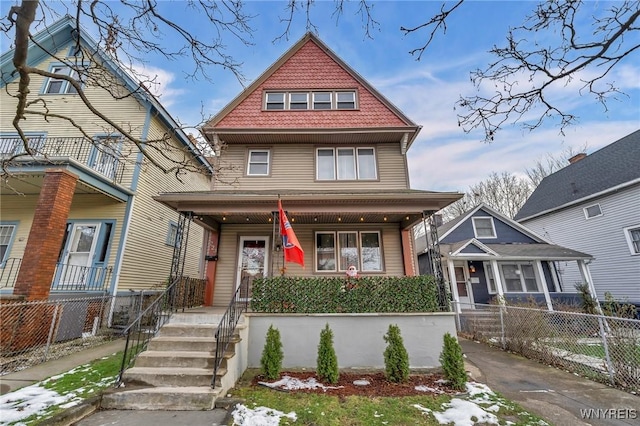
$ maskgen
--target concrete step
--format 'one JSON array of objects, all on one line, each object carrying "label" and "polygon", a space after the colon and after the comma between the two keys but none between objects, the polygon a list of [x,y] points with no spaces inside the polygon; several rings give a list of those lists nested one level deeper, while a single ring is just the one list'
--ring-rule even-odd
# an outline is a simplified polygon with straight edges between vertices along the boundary
[{"label": "concrete step", "polygon": [[214,352],[182,351],[158,351],[150,350],[141,353],[135,361],[135,367],[164,367],[187,368],[206,368],[213,372],[213,365],[215,357]]},{"label": "concrete step", "polygon": [[105,409],[132,410],[178,410],[187,411],[212,410],[215,406],[216,398],[219,396],[222,389],[220,387],[213,389],[209,386],[194,386],[190,387],[161,387],[130,389],[121,389],[115,392],[103,394],[101,408]]},{"label": "concrete step", "polygon": [[177,323],[171,322],[164,325],[160,330],[159,335],[162,336],[180,336],[205,337],[214,338],[217,328],[217,324],[199,324]]},{"label": "concrete step", "polygon": [[[210,386],[213,373],[213,368],[184,368],[162,367],[140,367],[134,366],[124,372],[123,377],[124,384],[131,384],[139,386],[167,387],[165,386],[177,387]],[[219,377],[226,373],[226,369],[221,368],[218,372]]]},{"label": "concrete step", "polygon": [[216,341],[211,337],[199,337],[177,336],[159,336],[152,339],[149,343],[148,350],[155,351],[185,351],[208,352],[213,352],[216,348]]}]

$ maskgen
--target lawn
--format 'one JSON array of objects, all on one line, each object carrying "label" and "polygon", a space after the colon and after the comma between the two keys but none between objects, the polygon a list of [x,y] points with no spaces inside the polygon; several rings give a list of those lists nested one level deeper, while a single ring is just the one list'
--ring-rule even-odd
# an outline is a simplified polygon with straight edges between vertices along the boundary
[{"label": "lawn", "polygon": [[[229,393],[235,398],[239,398],[245,402],[236,407],[235,418],[244,417],[244,421],[236,424],[263,424],[335,426],[378,425],[424,425],[457,424],[546,425],[547,423],[497,394],[482,384],[472,383],[468,386],[468,393],[453,396],[428,394],[414,396],[392,397],[336,396],[295,391],[284,392],[261,386],[252,385],[252,380],[257,371],[249,370]],[[279,421],[267,422],[266,417],[279,417]],[[269,416],[266,409],[262,407],[280,412]],[[263,417],[262,422],[258,422],[250,416]]]}]

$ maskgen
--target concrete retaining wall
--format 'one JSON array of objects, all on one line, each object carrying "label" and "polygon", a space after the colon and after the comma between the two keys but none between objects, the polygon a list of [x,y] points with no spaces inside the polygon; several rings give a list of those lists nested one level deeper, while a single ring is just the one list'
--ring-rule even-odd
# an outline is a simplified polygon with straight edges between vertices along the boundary
[{"label": "concrete retaining wall", "polygon": [[384,369],[383,353],[386,347],[383,337],[387,332],[390,324],[398,325],[409,356],[410,367],[414,369],[440,367],[439,357],[443,343],[443,336],[446,332],[456,336],[455,317],[454,313],[384,314],[267,314],[247,313],[246,317],[249,325],[248,348],[248,368],[259,368],[267,330],[271,324],[280,331],[284,354],[283,368],[316,368],[318,344],[321,331],[327,322],[334,333],[334,344],[340,368],[367,368]]}]

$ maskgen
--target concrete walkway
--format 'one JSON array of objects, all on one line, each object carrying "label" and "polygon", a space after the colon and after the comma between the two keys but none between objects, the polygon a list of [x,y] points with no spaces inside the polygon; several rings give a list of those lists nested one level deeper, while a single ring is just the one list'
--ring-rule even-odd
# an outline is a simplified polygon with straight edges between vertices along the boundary
[{"label": "concrete walkway", "polygon": [[547,420],[557,426],[602,425],[640,425],[640,396],[634,395],[522,357],[490,346],[460,338],[460,343],[466,358],[466,365],[473,380],[487,384],[490,388],[517,403],[525,409]]}]

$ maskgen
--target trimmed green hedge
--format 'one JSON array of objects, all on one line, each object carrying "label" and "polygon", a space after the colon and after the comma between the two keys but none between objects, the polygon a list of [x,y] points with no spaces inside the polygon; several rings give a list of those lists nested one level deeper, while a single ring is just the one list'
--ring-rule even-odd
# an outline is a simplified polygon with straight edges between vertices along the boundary
[{"label": "trimmed green hedge", "polygon": [[396,313],[449,311],[449,306],[439,307],[439,289],[433,276],[422,275],[413,277],[362,277],[354,279],[348,279],[340,277],[291,277],[285,276],[261,278],[255,279],[252,284],[251,308],[254,312],[273,313]]}]

